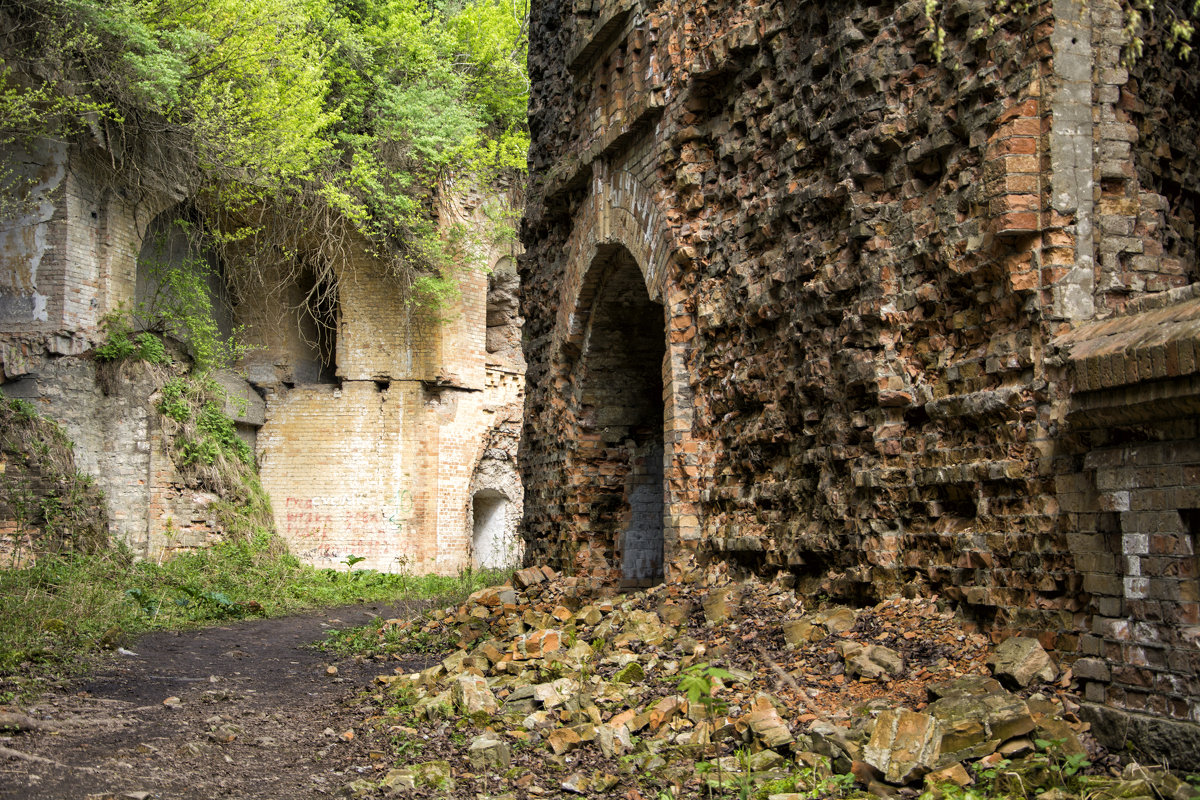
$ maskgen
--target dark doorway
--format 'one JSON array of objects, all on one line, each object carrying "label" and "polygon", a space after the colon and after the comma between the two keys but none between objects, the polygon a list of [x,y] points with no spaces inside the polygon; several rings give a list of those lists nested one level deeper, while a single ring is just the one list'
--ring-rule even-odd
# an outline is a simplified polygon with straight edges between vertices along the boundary
[{"label": "dark doorway", "polygon": [[585,289],[593,296],[581,346],[580,433],[588,463],[580,466],[593,478],[587,490],[595,495],[589,504],[592,535],[600,534],[610,548],[607,558],[619,561],[622,585],[637,586],[660,582],[663,574],[664,456],[663,368],[665,352],[664,308],[649,298],[642,275],[629,252],[617,247],[596,258]]}]

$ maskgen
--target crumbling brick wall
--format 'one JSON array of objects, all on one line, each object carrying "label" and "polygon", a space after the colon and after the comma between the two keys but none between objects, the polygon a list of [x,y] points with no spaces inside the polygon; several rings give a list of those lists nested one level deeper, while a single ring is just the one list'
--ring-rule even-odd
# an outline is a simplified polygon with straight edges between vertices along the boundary
[{"label": "crumbling brick wall", "polygon": [[[217,309],[223,332],[241,323],[253,348],[241,365],[246,375],[218,374],[228,390],[246,403],[226,405],[247,442],[257,446],[264,485],[272,498],[278,529],[301,555],[323,566],[338,566],[351,554],[368,558],[360,567],[452,572],[471,562],[472,470],[489,450],[515,461],[516,438],[504,435],[488,444],[490,431],[511,430],[520,414],[524,362],[512,346],[521,336],[508,285],[508,305],[491,311],[502,352],[486,352],[488,277],[479,269],[462,270],[459,298],[437,315],[415,313],[399,283],[359,244],[351,243],[341,269],[345,279],[307,314],[304,301],[316,278],[288,263],[264,264],[263,284],[278,291],[242,293],[235,307]],[[0,223],[0,393],[33,401],[39,412],[59,421],[75,443],[79,469],[96,477],[108,500],[109,533],[145,558],[163,559],[180,550],[206,546],[222,535],[210,493],[197,491],[181,478],[168,454],[157,410],[156,384],[139,364],[127,364],[103,377],[90,351],[105,338],[101,325],[105,313],[134,306],[154,292],[150,262],[181,263],[192,251],[174,221],[187,210],[173,199],[119,191],[71,147],[37,145],[9,155],[19,174],[33,178],[32,202]],[[489,198],[474,194],[445,203],[446,223],[479,224]],[[489,266],[515,255],[511,242],[475,254]],[[519,511],[519,483],[514,470],[506,490]]]},{"label": "crumbling brick wall", "polygon": [[[524,362],[510,347],[488,353],[489,277],[481,268],[463,269],[458,276],[458,295],[448,307],[433,312],[416,307],[380,261],[368,255],[366,247],[354,248],[341,269],[327,324],[335,340],[327,353],[317,346],[315,331],[297,336],[307,318],[296,294],[276,293],[238,311],[252,321],[248,332],[261,349],[250,354],[250,373],[266,393],[265,423],[258,438],[258,455],[264,486],[272,499],[278,529],[302,559],[321,566],[339,567],[352,555],[363,559],[358,568],[450,573],[473,563],[472,526],[475,493],[494,488],[478,474],[500,460],[516,461],[516,438],[495,434],[519,419]],[[481,224],[487,196],[471,195],[444,200],[443,224]],[[492,337],[499,342],[520,337],[520,318],[498,307],[491,309]],[[512,244],[502,242],[475,254],[488,267],[512,258]],[[519,479],[506,487],[504,496],[517,507],[510,515],[514,525],[520,514]]]},{"label": "crumbling brick wall", "polygon": [[[594,322],[614,300],[605,289],[621,262],[641,304],[627,319],[631,333],[662,304],[654,335],[666,350],[659,364],[644,346],[638,370],[661,370],[664,454],[662,545],[666,561],[690,548],[756,569],[790,568],[811,593],[862,600],[896,592],[937,592],[1001,636],[1016,630],[1034,634],[1068,661],[1101,648],[1110,668],[1134,665],[1140,657],[1092,630],[1102,625],[1094,551],[1097,517],[1076,507],[1097,497],[1094,449],[1110,445],[1079,427],[1076,349],[1099,333],[1085,326],[1127,308],[1133,296],[1170,290],[1195,279],[1193,110],[1164,109],[1158,86],[1194,87],[1186,69],[1148,60],[1134,82],[1118,64],[1123,37],[1116,3],[1045,3],[1013,15],[981,2],[940,3],[935,17],[946,33],[940,60],[923,3],[661,3],[546,0],[534,5],[531,38],[532,183],[523,231],[522,279],[530,380],[522,464],[526,487],[526,537],[534,557],[599,580],[617,580],[635,501],[623,431],[594,422],[624,401],[589,402],[595,381],[631,393],[631,368],[599,368],[598,354],[612,347]],[[1147,681],[1173,691],[1161,712],[1200,722],[1200,696],[1186,678],[1197,666],[1183,642],[1186,622],[1124,604],[1118,616],[1147,622],[1167,644]],[[1172,528],[1172,561],[1142,563],[1178,573],[1189,544]],[[1189,462],[1183,451],[1160,451],[1164,465]],[[1151,439],[1190,437],[1178,427]]]},{"label": "crumbling brick wall", "polygon": [[[1042,246],[1041,142],[1047,126],[1043,98],[1048,47],[1036,16],[1012,21],[981,43],[968,40],[968,19],[951,20],[944,67],[931,57],[923,9],[917,5],[813,8],[770,3],[727,8],[687,3],[625,14],[625,30],[568,65],[562,62],[620,9],[598,8],[552,42],[540,41],[535,72],[558,70],[558,80],[541,80],[534,97],[535,163],[551,164],[526,222],[528,316],[531,347],[531,431],[543,432],[540,415],[569,430],[576,409],[556,405],[554,371],[572,371],[570,316],[587,311],[588,236],[627,251],[645,275],[648,295],[665,303],[663,329],[671,327],[665,394],[696,417],[672,444],[667,480],[687,484],[688,470],[697,473],[703,516],[684,533],[703,537],[707,547],[756,561],[803,566],[847,591],[876,591],[903,578],[902,540],[940,556],[932,562],[957,571],[962,557],[993,520],[1036,531],[1037,509],[1008,508],[1017,499],[1046,493],[1031,469],[1039,399],[1027,381],[1041,280],[1033,259]],[[569,481],[531,466],[554,456],[531,441],[529,477],[554,488]],[[607,100],[630,72],[642,72],[641,92],[632,83],[623,102]],[[566,120],[604,120],[577,130]],[[602,98],[594,83],[612,73]],[[927,578],[951,584],[960,573]],[[535,529],[554,520],[530,516]],[[561,112],[562,126],[541,122]]]}]

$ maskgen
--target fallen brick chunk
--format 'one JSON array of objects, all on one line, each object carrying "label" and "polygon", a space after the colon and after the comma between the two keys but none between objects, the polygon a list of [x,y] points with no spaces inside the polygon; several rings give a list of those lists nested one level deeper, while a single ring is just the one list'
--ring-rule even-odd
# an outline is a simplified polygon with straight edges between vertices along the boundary
[{"label": "fallen brick chunk", "polygon": [[1000,644],[989,658],[988,662],[994,676],[1003,683],[1012,687],[1025,688],[1035,681],[1046,683],[1052,682],[1057,676],[1057,668],[1046,652],[1036,640],[1028,637],[1012,637]]}]

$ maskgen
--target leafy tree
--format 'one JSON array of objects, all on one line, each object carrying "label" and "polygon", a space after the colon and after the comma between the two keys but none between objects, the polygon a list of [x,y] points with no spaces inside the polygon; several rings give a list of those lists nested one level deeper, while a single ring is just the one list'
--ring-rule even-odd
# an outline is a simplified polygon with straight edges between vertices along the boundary
[{"label": "leafy tree", "polygon": [[[527,1],[474,0],[452,11],[411,0],[16,0],[0,7],[0,147],[41,138],[72,141],[84,147],[115,184],[191,196],[205,219],[195,230],[221,249],[234,277],[249,285],[265,281],[267,260],[317,272],[321,286],[336,286],[347,247],[365,246],[387,262],[408,287],[449,282],[448,271],[463,252],[435,226],[435,195],[441,183],[464,178],[484,182],[523,170],[528,138],[524,116],[528,86],[525,71]],[[20,194],[17,177],[0,175],[14,197]]]}]

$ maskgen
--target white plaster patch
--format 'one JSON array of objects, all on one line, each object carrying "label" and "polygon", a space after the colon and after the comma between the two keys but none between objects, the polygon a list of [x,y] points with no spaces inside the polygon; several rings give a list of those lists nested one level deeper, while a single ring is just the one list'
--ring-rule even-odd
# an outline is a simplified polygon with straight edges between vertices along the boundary
[{"label": "white plaster patch", "polygon": [[1142,577],[1128,576],[1124,578],[1124,591],[1126,599],[1144,599],[1148,596],[1149,584],[1149,579]]},{"label": "white plaster patch", "polygon": [[1161,639],[1160,632],[1155,624],[1142,621],[1133,623],[1131,629],[1132,640],[1142,643],[1149,644],[1156,644],[1161,643]]},{"label": "white plaster patch", "polygon": [[508,515],[511,504],[507,498],[493,490],[482,490],[474,496],[472,505],[473,517],[472,543],[478,567],[489,569],[501,568],[513,563],[508,533]]},{"label": "white plaster patch", "polygon": [[[1150,551],[1149,534],[1140,533],[1128,533],[1122,535],[1122,552],[1126,555],[1147,555]],[[1120,493],[1126,495],[1126,503],[1128,503],[1128,492]]]},{"label": "white plaster patch", "polygon": [[1108,510],[1119,512],[1126,512],[1130,510],[1130,493],[1127,491],[1114,492],[1106,493],[1105,498]]}]

